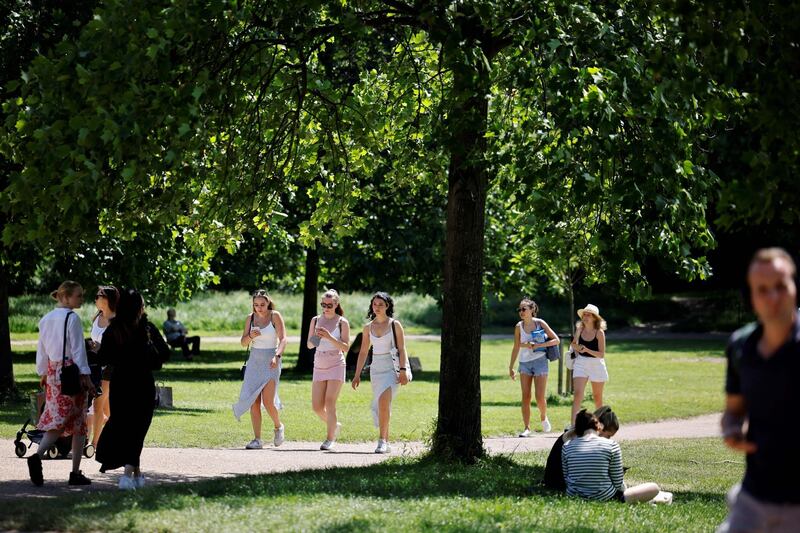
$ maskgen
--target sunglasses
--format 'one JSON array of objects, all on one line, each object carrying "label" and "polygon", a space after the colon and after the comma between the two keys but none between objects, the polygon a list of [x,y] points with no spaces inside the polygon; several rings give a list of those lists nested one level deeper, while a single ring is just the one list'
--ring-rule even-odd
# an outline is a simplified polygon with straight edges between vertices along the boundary
[{"label": "sunglasses", "polygon": [[329,309],[333,309],[335,306],[335,304],[330,304],[322,302],[320,304],[322,308]]},{"label": "sunglasses", "polygon": [[521,307],[516,310],[521,313],[522,312],[531,309],[527,307]]}]

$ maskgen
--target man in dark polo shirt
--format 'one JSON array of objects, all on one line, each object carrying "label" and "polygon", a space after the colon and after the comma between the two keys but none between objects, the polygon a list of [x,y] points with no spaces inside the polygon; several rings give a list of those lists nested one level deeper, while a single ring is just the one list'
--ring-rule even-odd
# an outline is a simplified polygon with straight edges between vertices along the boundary
[{"label": "man in dark polo shirt", "polygon": [[796,266],[790,255],[781,248],[760,249],[751,261],[748,271],[748,281],[753,309],[758,318],[758,325],[747,326],[734,333],[727,348],[726,406],[722,421],[723,438],[728,446],[746,454],[746,471],[742,483],[733,487],[728,495],[729,515],[717,532],[800,532],[800,423],[796,415],[797,380],[800,375],[800,324],[797,311]]}]

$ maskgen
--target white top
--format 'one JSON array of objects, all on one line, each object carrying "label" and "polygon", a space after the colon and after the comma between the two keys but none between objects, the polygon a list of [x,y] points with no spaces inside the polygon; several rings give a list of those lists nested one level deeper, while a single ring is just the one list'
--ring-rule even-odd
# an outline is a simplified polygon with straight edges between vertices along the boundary
[{"label": "white top", "polygon": [[387,331],[384,335],[379,337],[375,335],[372,330],[372,326],[371,324],[369,330],[370,332],[370,340],[373,347],[373,354],[386,354],[391,353],[391,350],[394,346],[393,332],[391,326],[393,319],[389,319],[389,327]]},{"label": "white top", "polygon": [[[342,318],[340,315],[337,321],[332,327],[328,327],[320,321],[325,318],[318,315],[316,325],[318,327],[324,327],[330,331],[331,336],[340,341],[341,339],[341,324]],[[341,347],[335,344],[326,338],[321,338],[317,350],[320,351],[341,351]]]},{"label": "white top", "polygon": [[[39,376],[47,375],[48,361],[62,362],[62,355],[65,320],[68,313],[73,310],[58,307],[46,314],[39,322],[39,334],[36,358],[36,371]],[[77,364],[81,374],[90,375],[80,318],[73,312],[67,323],[67,335],[66,358],[71,359]]]},{"label": "white top", "polygon": [[[546,341],[546,335],[538,320],[534,320],[534,329],[529,333],[525,331],[523,322],[521,320],[518,324],[520,329],[520,343],[527,343],[531,342],[536,343],[542,343]],[[526,347],[521,348],[519,362],[527,362],[535,360],[545,356],[546,352],[544,348],[534,351]]]},{"label": "white top", "polygon": [[100,319],[100,315],[98,315],[93,322],[91,331],[90,336],[91,339],[98,344],[102,342],[102,338],[103,334],[107,327],[101,327],[99,324]]},{"label": "white top", "polygon": [[[254,338],[251,343],[251,348],[262,349],[277,349],[277,334],[274,326],[271,321],[267,326],[260,328],[260,335]],[[252,329],[254,330],[259,327],[253,324]]]}]

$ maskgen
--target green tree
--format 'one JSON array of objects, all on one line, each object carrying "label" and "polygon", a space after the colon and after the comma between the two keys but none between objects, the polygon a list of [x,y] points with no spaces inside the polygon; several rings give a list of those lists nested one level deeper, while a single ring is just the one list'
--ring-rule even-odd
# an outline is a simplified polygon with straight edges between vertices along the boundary
[{"label": "green tree", "polygon": [[[64,221],[65,239],[87,235],[86,214],[109,234],[123,233],[138,222],[179,224],[189,246],[205,249],[239,237],[243,228],[266,229],[280,221],[276,194],[294,183],[306,184],[315,210],[299,230],[304,244],[325,240],[328,227],[346,237],[365,224],[354,208],[367,197],[358,180],[371,177],[385,160],[392,164],[386,178],[400,183],[427,182],[446,190],[442,293],[443,319],[439,413],[432,446],[435,455],[471,461],[483,454],[480,417],[480,336],[487,195],[492,185],[525,194],[536,184],[559,179],[560,185],[543,189],[554,204],[565,185],[576,199],[602,208],[597,229],[614,274],[636,276],[636,258],[653,246],[640,240],[655,233],[664,236],[662,249],[676,258],[703,236],[704,183],[693,188],[686,175],[704,176],[692,160],[692,121],[697,91],[680,83],[683,65],[693,63],[691,56],[667,57],[661,49],[676,36],[659,14],[638,3],[550,2],[320,2],[224,4],[175,0],[158,4],[109,0],[84,29],[77,45],[63,44],[58,60],[36,59],[21,101],[7,102],[5,153],[27,165],[2,193],[14,222],[3,229],[5,242],[36,242],[52,220]],[[40,207],[43,194],[89,191],[106,200],[103,211],[73,200],[44,213]],[[520,102],[541,117],[519,123],[504,122],[504,110]],[[649,231],[632,230],[632,239],[620,243],[617,226],[634,223]],[[701,229],[681,234],[678,216]],[[551,122],[542,134],[529,129],[541,120]],[[607,188],[616,196],[606,205],[598,201]],[[585,124],[599,118],[597,139]],[[551,162],[547,172],[535,160]]]}]

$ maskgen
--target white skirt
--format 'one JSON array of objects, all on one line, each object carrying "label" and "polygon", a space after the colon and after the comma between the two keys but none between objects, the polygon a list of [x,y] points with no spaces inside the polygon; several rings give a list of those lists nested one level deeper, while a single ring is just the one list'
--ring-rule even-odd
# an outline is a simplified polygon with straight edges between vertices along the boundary
[{"label": "white skirt", "polygon": [[277,349],[267,349],[251,348],[240,393],[239,401],[233,405],[234,415],[238,421],[243,414],[249,411],[254,402],[258,399],[263,389],[271,380],[275,380],[276,385],[274,402],[275,408],[282,409],[278,393],[281,370],[281,358],[275,368],[270,368],[270,362]]},{"label": "white skirt", "polygon": [[373,399],[371,405],[374,426],[379,428],[378,406],[379,398],[387,389],[391,388],[391,398],[394,398],[399,387],[398,377],[391,354],[388,353],[384,354],[373,354],[372,362],[370,366],[370,378],[373,394]]}]

